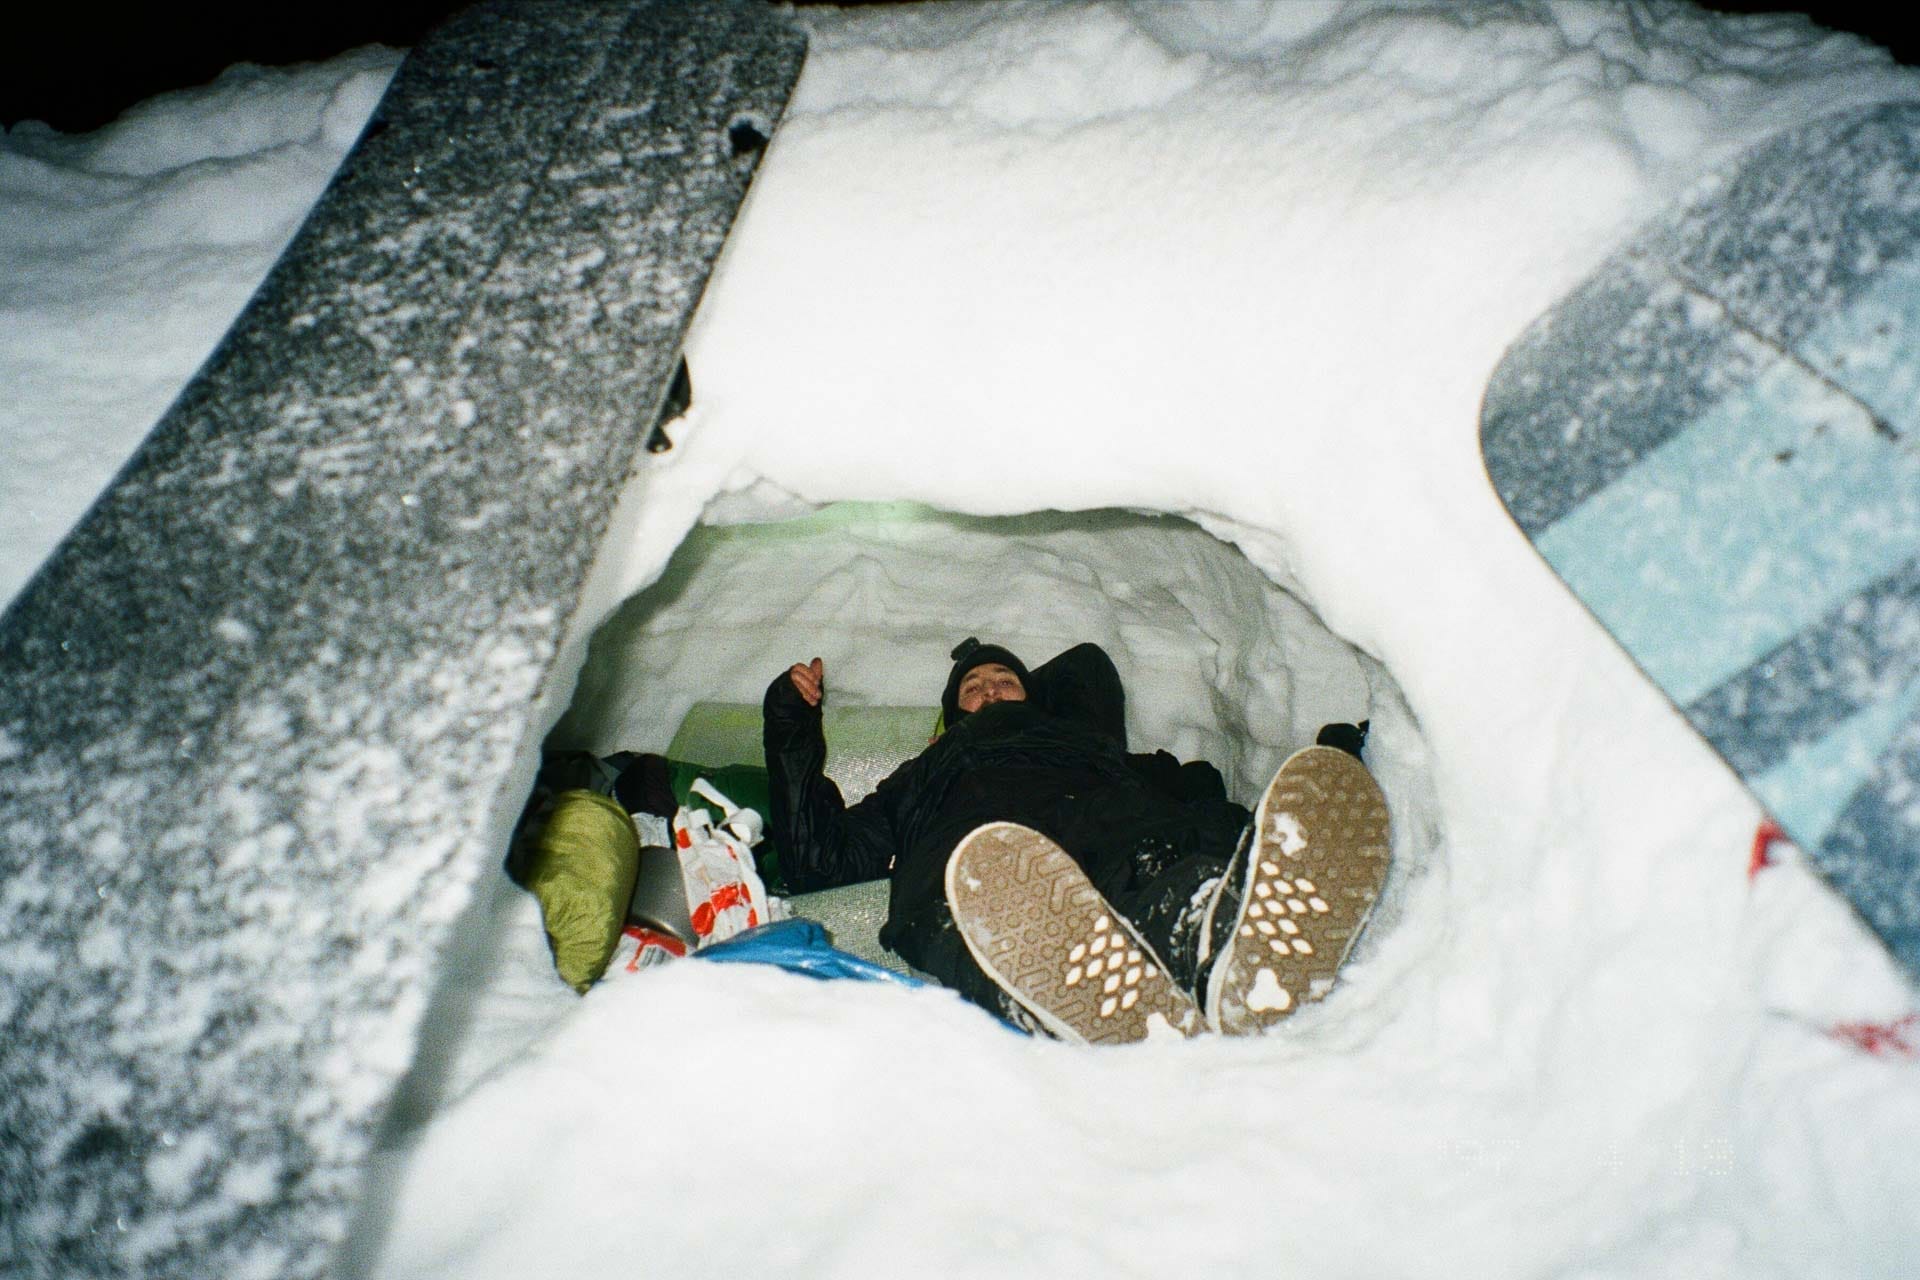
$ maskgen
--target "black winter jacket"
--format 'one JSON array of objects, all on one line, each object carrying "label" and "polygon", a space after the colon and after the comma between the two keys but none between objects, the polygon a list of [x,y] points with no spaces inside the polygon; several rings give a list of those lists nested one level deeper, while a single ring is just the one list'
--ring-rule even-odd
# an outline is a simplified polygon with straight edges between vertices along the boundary
[{"label": "black winter jacket", "polygon": [[[1082,644],[1035,671],[1028,702],[993,704],[967,717],[880,783],[873,794],[850,808],[823,769],[826,753],[819,708],[807,705],[784,672],[770,685],[763,703],[766,760],[770,774],[771,826],[789,888],[800,893],[891,875],[890,910],[881,942],[912,962],[939,926],[946,863],[957,841],[985,821],[1006,820],[1032,825],[1062,844],[1110,899],[1126,885],[1143,842],[1226,859],[1248,818],[1246,809],[1226,801],[1219,772],[1203,761],[1182,766],[1168,754],[1130,755],[1125,751],[1119,681],[1104,651]],[[1089,706],[1088,687],[1104,691]]]}]

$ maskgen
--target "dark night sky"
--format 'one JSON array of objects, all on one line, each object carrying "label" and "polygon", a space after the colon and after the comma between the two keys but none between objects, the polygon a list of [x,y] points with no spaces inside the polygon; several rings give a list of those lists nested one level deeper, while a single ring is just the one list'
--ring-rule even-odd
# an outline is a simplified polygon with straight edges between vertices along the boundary
[{"label": "dark night sky", "polygon": [[[297,11],[297,20],[272,3],[103,5],[89,0],[41,2],[43,6],[9,20],[0,44],[0,124],[39,118],[66,132],[88,131],[107,123],[127,107],[159,92],[206,83],[234,61],[249,61],[271,65],[323,59],[365,43],[379,42],[402,48],[413,43],[466,0],[329,0]],[[1920,63],[1920,42],[1908,34],[1902,6],[1871,0],[1705,0],[1711,8],[1742,12],[1779,11],[1810,13],[1822,25],[1864,34],[1910,65]]]}]

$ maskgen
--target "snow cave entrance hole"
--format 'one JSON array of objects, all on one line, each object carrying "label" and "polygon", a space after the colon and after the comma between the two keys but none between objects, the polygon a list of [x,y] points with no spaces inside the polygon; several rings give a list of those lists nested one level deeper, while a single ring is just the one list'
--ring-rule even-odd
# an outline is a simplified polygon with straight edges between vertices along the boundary
[{"label": "snow cave entrance hole", "polygon": [[[1384,952],[1442,844],[1423,739],[1397,684],[1383,666],[1329,629],[1310,606],[1231,544],[1183,517],[1114,510],[991,518],[959,515],[911,503],[843,503],[791,518],[719,519],[718,502],[672,552],[658,578],[623,601],[589,637],[572,698],[545,738],[546,750],[666,752],[696,702],[759,703],[768,683],[793,662],[820,656],[826,664],[828,697],[839,705],[925,707],[929,732],[954,643],[969,635],[998,640],[1033,664],[1088,639],[1108,649],[1125,683],[1130,748],[1210,760],[1222,770],[1230,796],[1250,804],[1279,764],[1327,723],[1372,720],[1366,759],[1387,794],[1394,825],[1392,873],[1355,958]],[[416,1130],[480,1079],[540,1038],[571,1005],[523,894],[503,873],[491,894],[479,894],[427,1021],[420,1052],[387,1120],[389,1144]]]},{"label": "snow cave entrance hole", "polygon": [[691,707],[701,701],[759,704],[768,682],[796,660],[824,659],[829,699],[841,706],[925,706],[930,727],[955,643],[970,635],[1007,645],[1033,666],[1084,640],[1109,651],[1125,681],[1130,748],[1210,760],[1223,771],[1230,796],[1250,804],[1279,764],[1328,722],[1374,721],[1373,761],[1385,727],[1412,725],[1399,689],[1384,667],[1327,628],[1313,609],[1232,545],[1185,518],[1112,509],[979,518],[898,502],[834,504],[796,518],[717,523],[715,505],[675,550],[658,579],[625,600],[592,635],[573,698],[547,738],[548,750],[665,752]]}]

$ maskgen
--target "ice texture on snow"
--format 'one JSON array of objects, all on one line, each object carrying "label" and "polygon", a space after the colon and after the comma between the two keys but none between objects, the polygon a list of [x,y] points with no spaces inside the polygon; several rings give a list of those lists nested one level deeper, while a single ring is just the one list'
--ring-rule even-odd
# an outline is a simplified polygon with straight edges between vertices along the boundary
[{"label": "ice texture on snow", "polygon": [[[1128,671],[1139,745],[1222,751],[1237,783],[1299,737],[1317,674],[1390,670],[1365,686],[1399,847],[1428,851],[1384,906],[1343,989],[1269,1038],[1086,1052],[1011,1036],[954,997],[689,963],[619,977],[579,1001],[550,975],[532,903],[500,883],[466,917],[352,1262],[382,1275],[520,1276],[583,1269],[711,1270],[722,1247],[769,1275],[1076,1274],[1903,1275],[1920,1249],[1920,1071],[1897,1033],[1914,997],[1848,913],[1790,857],[1746,880],[1756,805],[1564,594],[1507,521],[1479,469],[1479,391],[1508,341],[1646,217],[1706,169],[1764,135],[1845,105],[1920,96],[1920,82],[1869,47],[1790,18],[1723,18],[1678,5],[1413,3],[1013,4],[808,14],[814,53],[704,307],[690,348],[697,400],[672,453],[637,476],[575,635],[569,671],[610,616],[565,728],[599,745],[660,745],[683,700],[757,690],[783,663],[826,650],[835,696],[894,702],[929,688],[941,643],[996,626],[1028,657],[1069,636],[1109,642]],[[0,153],[0,457],[0,584],[17,589],[205,354],[337,161],[393,60],[382,51],[164,99],[90,140],[15,130]],[[697,521],[764,522],[845,501],[928,504],[968,555],[931,555],[918,520],[820,535],[802,572],[766,552],[781,536],[699,534],[738,578],[690,572],[680,599],[615,611],[660,574]],[[1108,591],[1111,549],[1059,556],[1047,510],[1180,514],[1231,546],[1193,552],[1221,580]],[[1284,673],[1226,620],[1289,609],[1268,584],[1289,588],[1337,640]],[[995,563],[1062,584],[1062,604],[1024,630]],[[1168,643],[1181,633],[1246,646],[1220,673]],[[285,856],[264,825],[257,846],[224,852],[259,877]],[[1130,525],[1149,560],[1203,535]],[[194,1178],[203,1158],[187,1133],[157,1180]],[[42,959],[0,943],[0,968],[27,983]],[[232,1196],[257,1195],[268,1171],[233,1167]],[[101,797],[96,841],[111,860],[111,797]],[[355,791],[363,764],[340,759],[337,795]]]}]

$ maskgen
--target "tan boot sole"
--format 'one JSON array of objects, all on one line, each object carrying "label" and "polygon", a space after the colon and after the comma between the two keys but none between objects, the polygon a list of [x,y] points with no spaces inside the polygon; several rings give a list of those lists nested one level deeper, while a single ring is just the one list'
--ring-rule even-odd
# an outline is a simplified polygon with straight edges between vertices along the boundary
[{"label": "tan boot sole", "polygon": [[1040,832],[1012,823],[991,823],[970,833],[955,849],[946,870],[946,895],[962,937],[980,968],[1060,1039],[1093,1044],[1123,1044],[1162,1035],[1185,1036],[1203,1029],[1199,1011],[1192,999],[1169,979],[1161,962],[1099,893],[1068,854]]},{"label": "tan boot sole", "polygon": [[1390,865],[1389,818],[1383,795],[1364,765],[1348,753],[1329,747],[1310,747],[1292,755],[1272,780],[1257,809],[1240,916],[1208,983],[1208,1021],[1226,1034],[1257,1034],[1328,994],[1378,899]]}]

